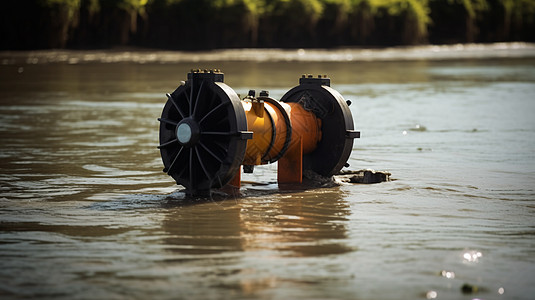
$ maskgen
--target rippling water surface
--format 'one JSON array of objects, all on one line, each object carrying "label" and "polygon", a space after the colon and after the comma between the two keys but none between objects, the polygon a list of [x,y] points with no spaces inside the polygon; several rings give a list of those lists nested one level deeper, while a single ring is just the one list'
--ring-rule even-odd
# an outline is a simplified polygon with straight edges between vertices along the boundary
[{"label": "rippling water surface", "polygon": [[[532,299],[535,292],[535,52],[530,47],[519,55],[494,56],[492,47],[486,55],[474,55],[465,49],[456,49],[459,59],[443,54],[438,60],[429,55],[415,60],[410,49],[398,49],[398,54],[375,53],[376,60],[358,59],[286,59],[287,51],[282,51],[277,61],[218,61],[210,56],[185,61],[163,60],[80,61],[80,53],[61,53],[66,59],[43,60],[44,54],[54,58],[54,52],[31,54],[2,53],[0,72],[0,298],[87,299],[297,299]],[[158,120],[168,92],[173,91],[191,68],[221,68],[225,73],[225,82],[244,96],[249,89],[268,89],[276,99],[296,84],[301,73],[330,75],[333,87],[350,100],[356,129],[361,130],[361,139],[355,140],[349,169],[371,168],[390,171],[395,181],[371,185],[351,185],[295,191],[277,190],[275,164],[255,169],[254,175],[244,174],[243,197],[214,198],[207,201],[186,200],[180,186],[163,173],[158,150]],[[294,55],[306,58],[307,52],[299,49]]]}]

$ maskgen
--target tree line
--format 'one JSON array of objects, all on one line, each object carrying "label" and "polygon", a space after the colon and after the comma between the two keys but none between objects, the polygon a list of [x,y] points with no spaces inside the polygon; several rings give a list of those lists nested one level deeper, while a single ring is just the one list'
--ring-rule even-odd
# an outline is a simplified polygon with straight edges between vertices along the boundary
[{"label": "tree line", "polygon": [[0,3],[0,49],[10,50],[60,48],[86,49],[125,46],[187,50],[227,48],[275,47],[284,48],[360,46],[381,46],[485,42],[524,41],[535,42],[535,0],[16,0]]}]

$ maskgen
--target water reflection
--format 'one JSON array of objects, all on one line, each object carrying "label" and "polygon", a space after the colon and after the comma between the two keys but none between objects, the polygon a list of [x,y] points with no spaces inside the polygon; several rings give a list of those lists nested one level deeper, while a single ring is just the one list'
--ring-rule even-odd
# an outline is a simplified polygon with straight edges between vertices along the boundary
[{"label": "water reflection", "polygon": [[469,252],[465,252],[463,255],[464,262],[472,263],[477,263],[482,256],[482,253],[478,251],[467,251]]},{"label": "water reflection", "polygon": [[347,236],[347,217],[350,213],[348,204],[339,189],[334,188],[317,191],[310,191],[287,195],[282,195],[274,200],[270,199],[254,198],[242,204],[242,220],[245,230],[243,236],[247,248],[266,248],[280,251],[281,255],[292,256],[315,256],[344,253],[353,250],[344,244],[344,240]]},{"label": "water reflection", "polygon": [[216,254],[231,251],[239,251],[243,250],[242,241],[240,234],[241,230],[240,213],[240,209],[237,205],[229,206],[212,202],[191,205],[172,208],[164,221],[161,228],[166,232],[166,236],[162,242],[166,245],[166,249],[174,253],[183,254],[178,258],[183,259],[188,255]]},{"label": "water reflection", "polygon": [[167,216],[162,225],[168,236],[164,240],[170,251],[182,254],[210,254],[234,251],[250,251],[264,249],[274,251],[276,255],[297,257],[306,256],[318,256],[344,253],[354,250],[343,242],[347,237],[347,217],[350,213],[349,205],[344,199],[344,194],[338,188],[258,196],[252,194],[247,197],[221,202],[207,202],[195,205],[174,207]]},{"label": "water reflection", "polygon": [[[282,282],[304,285],[319,283],[333,275],[328,267],[324,267],[312,274],[306,270],[309,266],[300,259],[315,258],[317,265],[329,265],[331,255],[346,253],[355,250],[348,246],[347,222],[350,211],[344,192],[337,188],[306,191],[266,194],[266,191],[252,192],[246,197],[192,204],[181,199],[169,201],[165,218],[162,222],[163,236],[161,240],[163,247],[169,254],[164,261],[166,268],[177,269],[186,268],[200,274],[218,289],[236,291],[245,296],[256,296],[274,287],[280,287]],[[303,268],[289,275],[288,270],[296,267]]]}]

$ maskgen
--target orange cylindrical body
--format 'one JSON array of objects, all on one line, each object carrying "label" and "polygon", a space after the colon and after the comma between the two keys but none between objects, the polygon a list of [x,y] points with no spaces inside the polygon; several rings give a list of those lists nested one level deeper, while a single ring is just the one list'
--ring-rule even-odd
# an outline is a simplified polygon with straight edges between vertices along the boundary
[{"label": "orange cylindrical body", "polygon": [[[253,132],[253,138],[248,140],[243,165],[259,165],[273,162],[282,156],[287,149],[293,145],[302,144],[302,154],[308,154],[315,150],[322,136],[321,127],[321,120],[312,112],[305,110],[301,104],[297,103],[281,103],[283,102],[272,103],[258,99],[253,99],[242,100],[242,105],[245,111],[248,125],[248,130]],[[289,130],[291,130],[291,141],[289,138]],[[288,124],[288,117],[290,122],[292,124]]]},{"label": "orange cylindrical body", "polygon": [[303,154],[308,154],[315,150],[318,143],[321,139],[322,135],[321,128],[321,120],[312,112],[305,110],[301,104],[291,102],[286,104],[290,106],[290,117],[292,128],[292,143],[296,143],[300,139],[302,143],[303,150]]},{"label": "orange cylindrical body", "polygon": [[[280,111],[280,108],[271,103],[256,99],[247,99],[242,102],[247,118],[248,130],[253,132],[253,138],[247,141],[247,146],[245,156],[242,164],[247,165],[259,165],[268,163],[280,153],[284,148],[289,126],[284,117],[285,112]],[[290,108],[286,104],[278,103],[287,110]]]}]

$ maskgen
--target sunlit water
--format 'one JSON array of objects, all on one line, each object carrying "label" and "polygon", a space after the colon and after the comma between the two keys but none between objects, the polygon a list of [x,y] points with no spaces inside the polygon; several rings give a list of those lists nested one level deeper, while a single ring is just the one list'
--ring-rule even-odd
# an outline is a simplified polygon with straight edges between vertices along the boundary
[{"label": "sunlit water", "polygon": [[[535,292],[535,57],[532,47],[518,55],[496,58],[491,47],[483,57],[458,50],[459,59],[425,57],[414,61],[409,48],[382,60],[380,49],[375,60],[357,59],[323,62],[315,60],[241,61],[193,61],[129,60],[117,62],[68,60],[80,53],[47,64],[38,56],[3,53],[0,68],[0,298],[87,299],[420,299],[533,299]],[[243,196],[197,202],[185,200],[180,188],[163,172],[158,150],[158,120],[168,92],[173,91],[191,68],[221,68],[225,73],[225,82],[244,96],[249,89],[268,89],[276,99],[296,84],[301,73],[326,74],[332,78],[332,86],[350,100],[356,129],[361,131],[361,139],[355,140],[349,170],[368,168],[391,171],[394,181],[371,185],[353,185],[286,192],[276,188],[276,164],[255,169],[254,175],[244,175]],[[473,293],[463,293],[462,285],[474,286]],[[298,57],[307,55],[306,51],[295,51]]]}]

